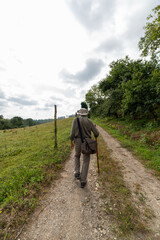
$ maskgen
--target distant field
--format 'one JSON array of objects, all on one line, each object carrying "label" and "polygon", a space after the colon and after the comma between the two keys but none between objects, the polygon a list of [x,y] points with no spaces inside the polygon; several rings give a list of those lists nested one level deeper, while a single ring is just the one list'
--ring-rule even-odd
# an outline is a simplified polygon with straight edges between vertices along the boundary
[{"label": "distant field", "polygon": [[69,155],[70,151],[70,143],[69,138],[71,127],[72,119],[57,120],[58,134],[58,148],[54,150],[54,122],[36,126],[19,129],[5,130],[7,131],[0,131],[0,239],[6,235],[9,239],[9,227],[17,225],[24,220],[28,213],[32,211],[36,205],[37,197],[37,193],[41,190],[42,186],[46,185],[51,182],[52,179],[56,177],[56,171],[62,167],[61,163],[65,161]]}]

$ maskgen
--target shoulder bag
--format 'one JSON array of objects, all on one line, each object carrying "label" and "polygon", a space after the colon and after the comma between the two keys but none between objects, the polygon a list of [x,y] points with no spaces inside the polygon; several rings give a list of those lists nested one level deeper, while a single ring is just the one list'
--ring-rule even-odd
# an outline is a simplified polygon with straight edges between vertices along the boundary
[{"label": "shoulder bag", "polygon": [[82,132],[81,126],[80,123],[79,118],[77,118],[77,121],[80,135],[81,139],[81,152],[84,154],[95,154],[97,151],[97,141],[94,140],[90,138],[84,138]]}]

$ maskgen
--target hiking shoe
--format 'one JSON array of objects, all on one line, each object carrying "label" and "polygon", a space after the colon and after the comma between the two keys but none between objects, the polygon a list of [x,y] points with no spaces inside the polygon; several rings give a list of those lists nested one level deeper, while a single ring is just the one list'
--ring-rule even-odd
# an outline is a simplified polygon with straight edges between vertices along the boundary
[{"label": "hiking shoe", "polygon": [[86,182],[81,182],[81,188],[84,188],[86,186]]},{"label": "hiking shoe", "polygon": [[75,179],[80,180],[80,173],[75,173]]}]

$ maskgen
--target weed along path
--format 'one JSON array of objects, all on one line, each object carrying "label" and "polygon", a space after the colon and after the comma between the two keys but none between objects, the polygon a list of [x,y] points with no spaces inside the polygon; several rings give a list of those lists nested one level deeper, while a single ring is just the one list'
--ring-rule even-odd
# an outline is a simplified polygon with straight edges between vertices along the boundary
[{"label": "weed along path", "polygon": [[[99,126],[98,129],[103,138],[107,145],[107,147],[110,151],[111,158],[114,158],[119,165],[123,174],[124,181],[127,186],[131,191],[133,201],[139,208],[144,215],[148,215],[152,216],[150,222],[149,220],[149,225],[150,229],[154,232],[154,238],[150,239],[160,239],[160,182],[154,175],[151,170],[146,169],[132,154],[131,152],[121,146],[118,141],[111,136]],[[150,209],[150,213],[146,212]],[[145,209],[145,205],[146,206],[148,210]]]},{"label": "weed along path", "polygon": [[70,156],[64,167],[64,169],[61,173],[61,178],[56,181],[55,185],[51,186],[49,191],[44,198],[40,203],[39,206],[28,222],[28,223],[23,229],[22,233],[15,239],[24,240],[78,240],[99,240],[97,239],[106,240],[111,240],[118,239],[114,235],[111,230],[113,226],[104,212],[103,208],[103,204],[102,200],[100,196],[99,186],[97,176],[97,170],[95,165],[96,159],[93,155],[90,163],[90,167],[88,175],[88,184],[84,189],[80,188],[80,182],[74,179],[73,175],[74,163],[74,152],[73,150]]}]

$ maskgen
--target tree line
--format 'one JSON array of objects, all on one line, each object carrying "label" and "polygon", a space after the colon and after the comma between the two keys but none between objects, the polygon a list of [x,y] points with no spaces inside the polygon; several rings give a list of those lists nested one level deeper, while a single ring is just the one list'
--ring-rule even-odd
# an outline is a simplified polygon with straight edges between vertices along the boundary
[{"label": "tree line", "polygon": [[123,59],[119,59],[110,63],[110,70],[108,75],[96,85],[92,86],[85,96],[85,101],[89,107],[91,116],[96,116],[105,117],[112,116],[118,118],[122,117],[132,119],[140,119],[145,118],[149,119],[160,120],[160,49],[160,5],[153,9],[153,15],[148,16],[148,21],[145,27],[144,26],[145,33],[144,37],[141,38],[139,42],[139,48],[141,51],[141,57],[151,56],[149,60],[145,60],[144,58],[136,60],[132,60],[127,56]]},{"label": "tree line", "polygon": [[40,124],[50,122],[54,120],[52,119],[48,119],[42,120],[44,119],[36,120],[31,119],[33,118],[24,119],[18,116],[16,116],[10,119],[4,119],[3,115],[0,115],[0,130],[8,129],[19,128],[30,126],[32,126]]}]

